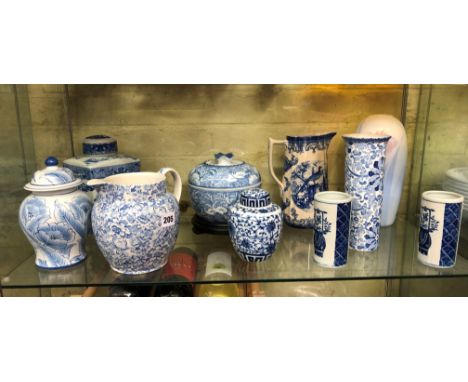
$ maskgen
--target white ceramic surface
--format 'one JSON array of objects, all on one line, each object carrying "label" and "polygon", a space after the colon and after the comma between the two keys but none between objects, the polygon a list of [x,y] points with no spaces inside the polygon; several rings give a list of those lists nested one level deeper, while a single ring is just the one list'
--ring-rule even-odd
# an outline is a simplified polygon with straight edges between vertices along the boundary
[{"label": "white ceramic surface", "polygon": [[407,155],[407,140],[405,128],[401,122],[392,115],[376,114],[365,118],[358,126],[357,132],[362,133],[370,133],[391,136],[386,148],[384,169],[383,192],[383,199],[381,219],[381,227],[391,226],[395,221],[401,197],[405,175]]}]

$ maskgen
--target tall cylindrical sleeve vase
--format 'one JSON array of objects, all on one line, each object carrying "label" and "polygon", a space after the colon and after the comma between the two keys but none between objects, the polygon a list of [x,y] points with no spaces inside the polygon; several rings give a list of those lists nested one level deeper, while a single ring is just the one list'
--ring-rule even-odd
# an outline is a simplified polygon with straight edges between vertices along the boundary
[{"label": "tall cylindrical sleeve vase", "polygon": [[350,235],[349,246],[354,250],[370,252],[378,249],[380,228],[380,220],[382,211],[384,166],[386,145],[391,136],[372,134],[356,134],[343,135],[346,145],[345,172],[345,192],[353,197],[352,205]]}]

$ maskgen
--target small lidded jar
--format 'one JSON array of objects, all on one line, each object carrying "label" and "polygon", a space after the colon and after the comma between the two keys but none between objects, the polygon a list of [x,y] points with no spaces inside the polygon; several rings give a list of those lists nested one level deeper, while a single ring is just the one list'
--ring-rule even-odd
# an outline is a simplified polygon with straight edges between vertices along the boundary
[{"label": "small lidded jar", "polygon": [[230,237],[235,250],[244,261],[253,262],[257,262],[266,260],[271,257],[276,248],[281,236],[282,226],[282,213],[281,209],[278,205],[271,203],[270,194],[265,190],[258,188],[254,189],[242,191],[239,202],[229,209],[229,213],[228,224]]},{"label": "small lidded jar", "polygon": [[37,267],[52,269],[69,267],[82,261],[86,258],[85,247],[85,238],[88,231],[89,220],[92,204],[87,195],[78,189],[82,181],[75,178],[74,174],[69,169],[58,166],[58,160],[54,157],[48,157],[45,162],[46,167],[42,170],[36,171],[31,181],[23,187],[32,193],[22,202],[19,212],[19,223],[25,235],[35,250]]}]

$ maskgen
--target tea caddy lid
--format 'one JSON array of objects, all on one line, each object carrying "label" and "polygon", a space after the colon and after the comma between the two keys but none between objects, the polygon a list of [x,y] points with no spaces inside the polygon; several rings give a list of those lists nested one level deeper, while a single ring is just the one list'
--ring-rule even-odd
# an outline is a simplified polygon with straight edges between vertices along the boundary
[{"label": "tea caddy lid", "polygon": [[82,143],[82,148],[83,154],[88,155],[104,155],[115,154],[118,152],[117,141],[115,138],[105,135],[93,135],[85,138]]},{"label": "tea caddy lid", "polygon": [[242,191],[240,195],[240,204],[246,207],[256,207],[254,208],[262,207],[266,207],[271,205],[271,200],[269,192],[265,190],[258,188],[250,189]]},{"label": "tea caddy lid", "polygon": [[189,185],[195,187],[218,189],[230,189],[250,187],[258,187],[261,182],[261,178],[257,169],[253,166],[243,161],[235,159],[232,153],[218,153],[214,155],[214,159],[208,160],[197,166],[189,173]]},{"label": "tea caddy lid", "polygon": [[76,179],[72,171],[66,168],[58,166],[58,159],[50,155],[45,161],[46,168],[35,172],[31,180],[24,188],[29,191],[40,192],[45,192],[65,190],[78,187],[81,183],[81,179]]}]

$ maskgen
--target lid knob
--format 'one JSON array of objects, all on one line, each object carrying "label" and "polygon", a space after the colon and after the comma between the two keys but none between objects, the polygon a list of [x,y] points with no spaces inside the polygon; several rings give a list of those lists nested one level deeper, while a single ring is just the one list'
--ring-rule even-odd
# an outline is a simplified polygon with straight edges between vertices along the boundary
[{"label": "lid knob", "polygon": [[44,162],[47,167],[55,166],[59,165],[57,164],[59,163],[57,158],[52,156],[50,156],[46,158],[45,162]]},{"label": "lid knob", "polygon": [[241,205],[248,207],[265,207],[271,204],[271,200],[270,195],[268,191],[258,188],[251,189],[242,191],[240,197],[240,201]]},{"label": "lid knob", "polygon": [[217,153],[215,154],[216,164],[221,165],[228,165],[232,164],[232,159],[234,155],[231,153],[225,153],[227,154],[221,153]]}]

